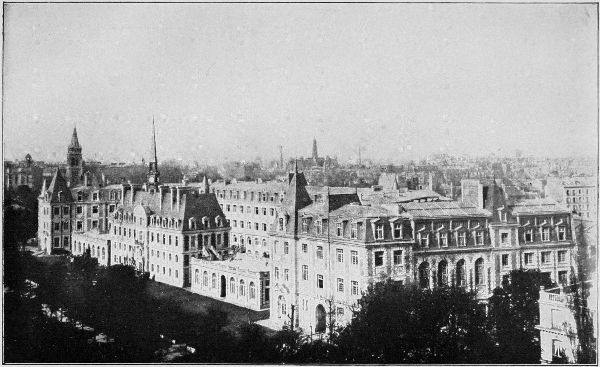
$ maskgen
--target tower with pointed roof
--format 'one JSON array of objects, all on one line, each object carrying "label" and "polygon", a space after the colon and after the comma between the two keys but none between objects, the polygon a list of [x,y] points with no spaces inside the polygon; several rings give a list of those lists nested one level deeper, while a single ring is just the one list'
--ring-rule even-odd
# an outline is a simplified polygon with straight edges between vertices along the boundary
[{"label": "tower with pointed roof", "polygon": [[70,241],[71,235],[70,226],[72,195],[66,179],[62,175],[60,169],[56,168],[53,177],[48,187],[45,179],[38,201],[38,243],[41,249],[50,254],[60,249],[65,250],[70,250]]},{"label": "tower with pointed roof", "polygon": [[67,154],[67,170],[66,175],[67,181],[70,187],[73,187],[79,184],[81,179],[83,163],[82,156],[82,148],[78,141],[78,137],[76,127],[74,128],[70,144],[69,143]]},{"label": "tower with pointed roof", "polygon": [[147,177],[147,182],[149,185],[158,186],[160,182],[160,174],[158,168],[157,156],[156,149],[156,139],[154,118],[153,117],[152,126],[152,132],[150,153],[148,162],[149,162]]},{"label": "tower with pointed roof", "polygon": [[315,137],[313,140],[312,155],[312,157],[316,165],[318,159],[318,155],[317,142]]}]

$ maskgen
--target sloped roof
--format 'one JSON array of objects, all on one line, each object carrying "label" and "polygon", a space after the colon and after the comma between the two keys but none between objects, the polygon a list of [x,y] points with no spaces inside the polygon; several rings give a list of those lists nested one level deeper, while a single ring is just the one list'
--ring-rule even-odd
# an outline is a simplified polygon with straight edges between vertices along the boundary
[{"label": "sloped roof", "polygon": [[349,204],[341,207],[331,212],[330,216],[331,218],[340,217],[346,219],[367,218],[388,217],[394,214],[389,210],[380,206],[374,206],[355,204]]},{"label": "sloped roof", "polygon": [[513,216],[520,215],[534,215],[538,214],[561,213],[569,213],[569,210],[565,207],[550,199],[524,199],[510,206],[511,210]]},{"label": "sloped roof", "polygon": [[72,201],[72,197],[71,192],[64,177],[63,176],[59,168],[56,168],[54,175],[50,184],[47,191],[50,193],[50,201],[54,202],[58,201],[58,193],[61,192],[64,194],[64,201]]},{"label": "sloped roof", "polygon": [[464,206],[454,201],[439,201],[437,202],[410,202],[401,204],[401,207],[406,210],[407,214],[416,219],[446,218],[449,217],[489,217],[492,215],[490,211],[485,209],[481,209],[474,206]]}]

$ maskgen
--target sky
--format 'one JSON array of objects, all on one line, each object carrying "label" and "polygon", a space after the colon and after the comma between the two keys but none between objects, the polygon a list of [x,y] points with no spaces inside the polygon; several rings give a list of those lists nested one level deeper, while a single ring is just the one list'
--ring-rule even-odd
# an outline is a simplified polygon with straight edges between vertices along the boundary
[{"label": "sky", "polygon": [[64,160],[74,125],[86,159],[106,161],[140,161],[148,156],[153,117],[156,123],[158,158],[207,163],[233,159],[278,158],[280,144],[286,157],[311,156],[312,138],[317,137],[320,155],[336,156],[342,161],[356,159],[360,145],[363,157],[396,162],[437,153],[481,155],[492,153],[509,155],[519,148],[526,155],[547,156],[595,155],[598,146],[597,53],[597,4],[90,4],[4,4],[3,117],[3,146],[5,159],[21,158],[29,152],[35,160]]}]

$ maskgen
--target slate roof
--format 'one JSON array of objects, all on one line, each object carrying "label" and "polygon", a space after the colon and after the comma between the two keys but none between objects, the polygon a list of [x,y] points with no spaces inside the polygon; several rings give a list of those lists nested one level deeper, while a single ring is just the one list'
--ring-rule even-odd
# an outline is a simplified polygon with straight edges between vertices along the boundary
[{"label": "slate roof", "polygon": [[480,209],[473,206],[463,206],[454,201],[440,201],[438,202],[413,202],[401,204],[401,207],[406,210],[407,214],[413,218],[418,219],[446,218],[455,217],[491,217],[491,211],[484,209]]},{"label": "slate roof", "polygon": [[569,213],[569,210],[565,207],[550,199],[525,199],[511,206],[511,211],[513,216],[522,215],[535,215],[539,214],[562,213]]}]

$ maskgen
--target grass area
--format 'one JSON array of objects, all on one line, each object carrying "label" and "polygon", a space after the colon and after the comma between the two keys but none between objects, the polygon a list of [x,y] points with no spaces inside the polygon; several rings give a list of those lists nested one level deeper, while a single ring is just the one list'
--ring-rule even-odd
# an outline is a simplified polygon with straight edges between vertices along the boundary
[{"label": "grass area", "polygon": [[269,311],[255,311],[247,309],[204,296],[179,288],[153,281],[147,284],[147,292],[154,298],[158,300],[169,300],[175,302],[183,311],[192,315],[199,315],[205,312],[212,306],[228,313],[228,321],[229,327],[236,327],[245,322],[266,319],[269,315]]}]

